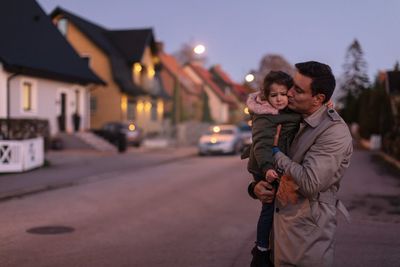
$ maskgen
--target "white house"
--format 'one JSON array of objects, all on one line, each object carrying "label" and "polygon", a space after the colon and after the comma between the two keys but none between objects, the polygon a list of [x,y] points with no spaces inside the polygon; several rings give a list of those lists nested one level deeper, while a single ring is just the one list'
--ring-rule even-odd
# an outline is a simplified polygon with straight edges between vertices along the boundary
[{"label": "white house", "polygon": [[27,1],[0,1],[0,33],[2,37],[0,48],[0,119],[45,119],[49,121],[51,135],[61,132],[73,132],[75,120],[75,128],[81,130],[89,128],[89,90],[91,85],[96,84],[104,85],[103,81],[92,72],[84,59],[80,58],[54,25],[51,20],[34,0]]},{"label": "white house", "polygon": [[[87,87],[79,84],[65,82],[38,77],[19,74],[15,75],[11,72],[7,72],[3,67],[0,67],[0,84],[1,104],[0,118],[25,119],[44,119],[48,120],[50,128],[50,134],[54,135],[61,131],[70,132],[74,132],[73,118],[74,114],[79,114],[80,119],[75,119],[79,123],[77,129],[82,130],[90,128],[90,123],[88,114],[89,110],[89,99]],[[9,88],[7,90],[7,80],[11,77],[8,83]],[[9,99],[7,96],[7,91],[9,91]],[[64,122],[64,126],[59,124]],[[64,117],[63,120],[58,118]]]}]

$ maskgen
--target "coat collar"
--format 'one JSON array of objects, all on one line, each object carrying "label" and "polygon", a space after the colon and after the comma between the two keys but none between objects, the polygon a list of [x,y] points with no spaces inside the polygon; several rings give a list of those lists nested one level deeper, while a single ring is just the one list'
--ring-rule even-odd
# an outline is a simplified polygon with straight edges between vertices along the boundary
[{"label": "coat collar", "polygon": [[260,93],[256,92],[249,95],[247,100],[246,102],[247,106],[250,110],[252,112],[256,114],[270,114],[275,115],[279,113],[279,111],[272,106],[267,100],[261,100]]},{"label": "coat collar", "polygon": [[323,120],[324,119],[324,115],[326,114],[328,109],[326,105],[322,105],[321,107],[312,114],[304,118],[304,120],[307,124],[313,128],[317,127]]}]

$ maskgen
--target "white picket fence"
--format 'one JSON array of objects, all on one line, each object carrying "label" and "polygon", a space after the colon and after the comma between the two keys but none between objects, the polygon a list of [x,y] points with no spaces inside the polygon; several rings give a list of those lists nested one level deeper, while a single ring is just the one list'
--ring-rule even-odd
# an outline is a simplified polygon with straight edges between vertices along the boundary
[{"label": "white picket fence", "polygon": [[44,163],[44,141],[42,137],[37,138],[22,140],[0,140],[0,173],[9,172],[21,172],[42,166]]}]

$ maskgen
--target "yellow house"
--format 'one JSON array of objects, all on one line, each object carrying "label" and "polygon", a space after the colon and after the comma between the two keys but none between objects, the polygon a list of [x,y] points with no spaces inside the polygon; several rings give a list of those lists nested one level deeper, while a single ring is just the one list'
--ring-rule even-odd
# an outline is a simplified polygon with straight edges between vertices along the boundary
[{"label": "yellow house", "polygon": [[147,133],[158,133],[162,131],[162,126],[164,110],[164,100],[167,96],[162,87],[159,77],[159,60],[157,56],[157,48],[152,29],[108,30],[61,8],[56,8],[51,14],[53,21],[61,32],[82,58],[86,59],[90,67],[107,85],[102,87],[96,86],[92,88],[90,94],[91,128],[99,128],[105,123],[113,121],[134,122]]}]

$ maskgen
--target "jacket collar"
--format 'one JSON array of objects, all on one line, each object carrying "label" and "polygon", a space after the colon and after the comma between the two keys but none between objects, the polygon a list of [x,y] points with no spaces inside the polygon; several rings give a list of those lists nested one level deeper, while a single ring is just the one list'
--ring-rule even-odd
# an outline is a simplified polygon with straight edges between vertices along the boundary
[{"label": "jacket collar", "polygon": [[304,118],[304,120],[307,124],[313,128],[317,127],[323,120],[324,118],[324,114],[326,114],[327,110],[328,109],[326,105],[322,105],[321,107],[312,114]]}]

